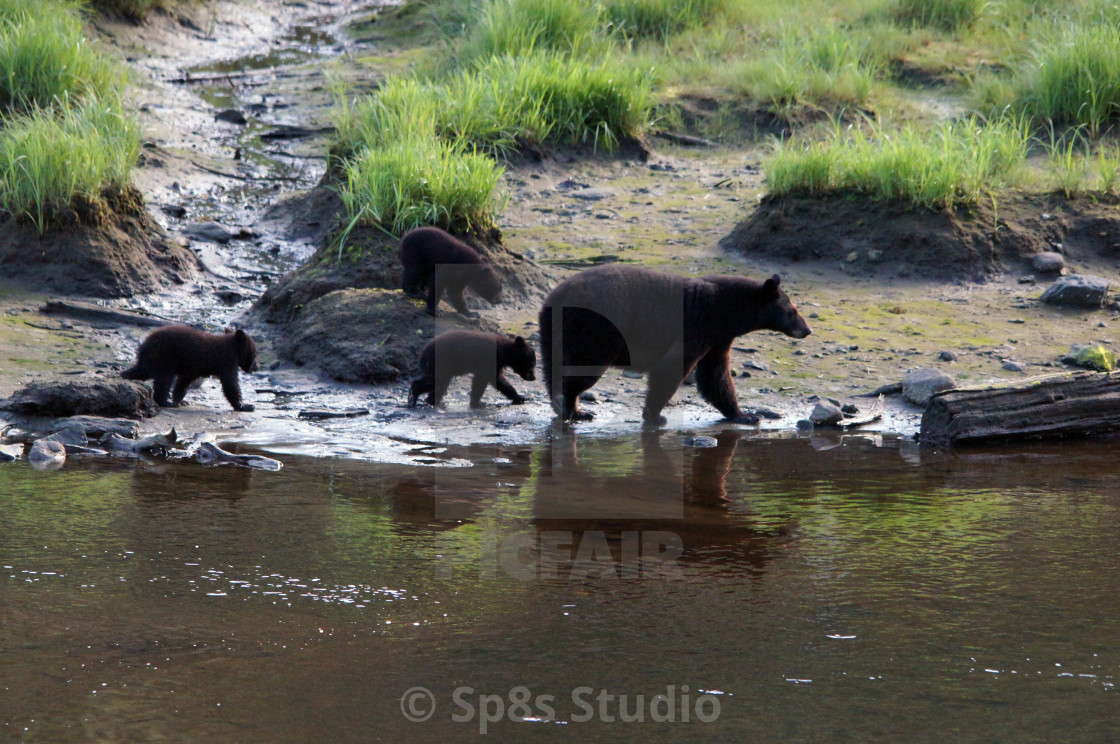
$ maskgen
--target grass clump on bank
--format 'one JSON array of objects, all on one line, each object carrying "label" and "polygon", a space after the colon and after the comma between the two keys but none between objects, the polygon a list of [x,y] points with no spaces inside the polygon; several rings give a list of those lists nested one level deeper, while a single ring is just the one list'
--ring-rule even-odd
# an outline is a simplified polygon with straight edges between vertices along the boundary
[{"label": "grass clump on bank", "polygon": [[75,6],[61,3],[54,7],[32,7],[30,3],[9,1],[0,6],[0,110],[9,113],[27,112],[37,107],[46,107],[65,97],[75,100],[91,95],[101,95],[123,87],[122,72],[91,47],[84,35],[82,23]]},{"label": "grass clump on bank", "polygon": [[898,22],[904,25],[916,24],[926,26],[933,26],[952,33],[972,26],[983,14],[989,4],[987,0],[899,0],[893,14]]},{"label": "grass clump on bank", "polygon": [[26,0],[0,0],[0,107],[5,115],[0,128],[0,212],[33,222],[41,234],[55,221],[74,219],[74,206],[102,205],[102,192],[124,188],[137,161],[139,144],[137,126],[132,116],[124,111],[121,98],[125,82],[122,70],[95,50],[85,38],[78,3],[50,0],[34,4]]},{"label": "grass clump on bank", "polygon": [[119,99],[108,101],[90,98],[77,104],[63,106],[61,110],[37,109],[29,115],[10,120],[0,132],[0,203],[9,214],[32,221],[41,234],[52,220],[69,208],[77,196],[91,203],[98,203],[105,188],[119,189],[125,186],[139,154],[139,135],[134,120],[123,111]]},{"label": "grass clump on bank", "polygon": [[[375,94],[354,102],[343,102],[335,116],[337,133],[331,154],[340,160],[347,179],[340,187],[351,221],[376,221],[396,233],[419,224],[434,224],[450,229],[463,225],[478,231],[493,225],[505,202],[497,192],[502,171],[498,160],[550,145],[583,146],[612,150],[623,142],[641,137],[649,126],[652,103],[652,76],[633,67],[602,45],[598,6],[579,0],[490,0],[456,49],[453,64],[433,65],[429,74],[392,78]],[[429,181],[426,188],[403,186],[391,195],[381,185],[405,172],[413,174],[407,182]],[[457,179],[446,188],[434,181],[439,178]],[[480,171],[488,166],[493,176],[484,179]]]},{"label": "grass clump on bank", "polygon": [[771,193],[817,195],[845,192],[861,193],[876,199],[897,199],[936,209],[947,209],[974,204],[1013,183],[1025,161],[1030,142],[1028,127],[1021,120],[1003,119],[986,126],[974,117],[963,121],[942,123],[929,132],[908,126],[893,132],[877,124],[868,131],[854,128],[845,133],[837,130],[830,139],[799,147],[791,144],[778,145],[765,166],[765,174]]},{"label": "grass clump on bank", "polygon": [[1009,81],[990,77],[977,84],[977,95],[983,108],[990,112],[1005,109],[1030,117],[1039,126],[1052,123],[1085,127],[1091,137],[1098,137],[1120,118],[1120,16],[1114,14],[1078,24],[1063,24],[1041,37],[1029,60],[1020,66]]},{"label": "grass clump on bank", "polygon": [[382,147],[363,150],[355,159],[346,162],[341,194],[351,220],[376,223],[398,236],[420,225],[436,225],[452,231],[481,231],[493,225],[495,212],[505,206],[495,197],[503,169],[487,156],[423,134],[394,140]]}]

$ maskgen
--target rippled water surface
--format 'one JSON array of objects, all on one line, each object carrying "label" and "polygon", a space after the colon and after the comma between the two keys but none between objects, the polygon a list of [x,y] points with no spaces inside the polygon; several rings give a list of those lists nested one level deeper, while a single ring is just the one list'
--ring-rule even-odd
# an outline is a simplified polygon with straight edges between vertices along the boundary
[{"label": "rippled water surface", "polygon": [[1120,653],[1120,532],[1114,444],[1100,443],[946,454],[921,451],[909,442],[877,438],[807,439],[724,432],[711,449],[684,448],[681,434],[557,439],[534,446],[453,448],[440,456],[468,460],[472,468],[432,468],[288,457],[280,474],[178,465],[87,462],[40,474],[21,462],[0,467],[0,741],[439,742],[476,739],[483,728],[496,741],[1103,741],[1116,739]]}]

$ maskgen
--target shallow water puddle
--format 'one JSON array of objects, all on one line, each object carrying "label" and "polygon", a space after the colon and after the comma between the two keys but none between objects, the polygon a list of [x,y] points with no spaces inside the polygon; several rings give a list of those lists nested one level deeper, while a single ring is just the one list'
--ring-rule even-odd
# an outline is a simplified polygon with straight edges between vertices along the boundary
[{"label": "shallow water puddle", "polygon": [[462,461],[470,467],[442,468],[288,456],[280,474],[160,463],[72,462],[56,473],[38,473],[21,462],[0,467],[0,735],[5,741],[450,741],[486,733],[513,739],[645,741],[662,726],[688,741],[821,740],[1104,740],[1116,734],[1114,689],[1120,661],[1117,495],[1110,443],[936,454],[890,436],[807,439],[728,429],[708,448],[685,448],[683,435],[555,436],[541,443],[426,448],[433,459]]}]

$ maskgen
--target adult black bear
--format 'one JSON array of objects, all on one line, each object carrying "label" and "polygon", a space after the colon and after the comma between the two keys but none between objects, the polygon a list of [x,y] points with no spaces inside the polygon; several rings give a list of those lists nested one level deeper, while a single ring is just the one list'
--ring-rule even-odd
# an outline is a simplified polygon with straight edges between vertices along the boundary
[{"label": "adult black bear", "polygon": [[421,351],[419,364],[421,376],[415,379],[411,386],[408,405],[414,407],[420,395],[428,394],[427,403],[437,407],[445,395],[452,377],[473,373],[470,401],[471,408],[480,407],[482,396],[488,385],[492,385],[515,404],[524,403],[526,399],[517,392],[504,376],[504,369],[509,367],[527,381],[535,380],[534,370],[536,359],[534,349],[521,337],[473,331],[452,331],[441,334],[426,344]]},{"label": "adult black bear", "polygon": [[623,366],[648,373],[649,386],[642,420],[648,424],[664,424],[660,412],[685,378],[695,367],[698,391],[729,420],[755,423],[758,417],[741,413],[729,369],[729,350],[736,337],[760,329],[774,330],[800,340],[812,332],[780,287],[777,274],[764,282],[737,276],[680,277],[633,266],[606,265],[586,270],[563,281],[547,296],[539,316],[544,377],[555,411],[565,421],[590,419],[592,415],[577,410],[578,396],[595,384],[609,366]]},{"label": "adult black bear", "polygon": [[404,235],[400,244],[399,255],[403,270],[402,288],[409,295],[426,297],[428,313],[435,316],[440,299],[446,294],[449,301],[458,312],[469,317],[478,317],[468,310],[463,294],[465,288],[470,287],[491,304],[497,304],[501,300],[502,282],[492,266],[475,249],[440,229],[433,227],[418,227]]},{"label": "adult black bear", "polygon": [[[187,326],[168,326],[152,331],[139,346],[136,364],[121,373],[123,378],[134,380],[154,379],[153,390],[156,403],[162,407],[176,407],[180,405],[190,385],[198,378],[215,376],[220,379],[224,395],[235,411],[252,412],[255,406],[243,403],[238,378],[238,367],[247,373],[258,371],[256,346],[247,333],[241,329],[223,334],[213,334]],[[167,399],[174,381],[173,399]]]}]

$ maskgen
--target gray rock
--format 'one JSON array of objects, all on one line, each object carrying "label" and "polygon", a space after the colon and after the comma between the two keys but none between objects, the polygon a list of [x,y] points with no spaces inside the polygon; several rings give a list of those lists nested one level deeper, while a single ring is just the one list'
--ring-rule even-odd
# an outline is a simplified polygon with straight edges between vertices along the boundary
[{"label": "gray rock", "polygon": [[820,400],[816,403],[810,415],[809,419],[815,426],[825,426],[834,425],[843,419],[844,415],[840,407],[829,401]]},{"label": "gray rock", "polygon": [[1065,264],[1064,256],[1056,252],[1042,252],[1034,255],[1031,259],[1032,268],[1039,273],[1055,273],[1059,272],[1064,268]]},{"label": "gray rock", "polygon": [[1078,274],[1060,278],[1045,291],[1041,297],[1042,301],[1050,304],[1067,305],[1083,307],[1101,307],[1110,286],[1109,280],[1099,276]]},{"label": "gray rock", "polygon": [[1014,360],[1007,360],[1002,364],[1002,369],[1015,372],[1025,372],[1027,368],[1025,364]]},{"label": "gray rock", "polygon": [[920,407],[925,407],[933,395],[938,392],[955,388],[956,384],[954,378],[940,370],[928,368],[922,368],[909,373],[903,380],[903,386],[902,393],[905,400]]},{"label": "gray rock", "polygon": [[0,444],[0,463],[9,462],[23,457],[24,445],[20,443],[14,443],[10,444]]},{"label": "gray rock", "polygon": [[585,391],[587,392],[581,393],[578,399],[582,402],[593,403],[597,402],[598,398],[597,398],[596,394],[590,391]]},{"label": "gray rock", "polygon": [[715,448],[718,444],[716,438],[709,436],[689,436],[683,441],[683,445],[687,447],[702,448]]},{"label": "gray rock", "polygon": [[192,239],[222,244],[230,242],[234,236],[230,230],[216,221],[192,222],[185,226],[183,231],[186,236]]},{"label": "gray rock", "polygon": [[85,375],[81,376],[61,376],[34,381],[14,393],[1,407],[27,416],[64,417],[79,415],[138,418],[155,415],[158,411],[150,388],[144,383],[121,379]]},{"label": "gray rock", "polygon": [[66,451],[62,443],[48,439],[39,439],[32,446],[28,458],[31,465],[38,469],[57,469],[65,463]]},{"label": "gray rock", "polygon": [[939,353],[938,358],[940,361],[953,362],[957,361],[958,355],[954,352],[950,350],[944,350]]}]

